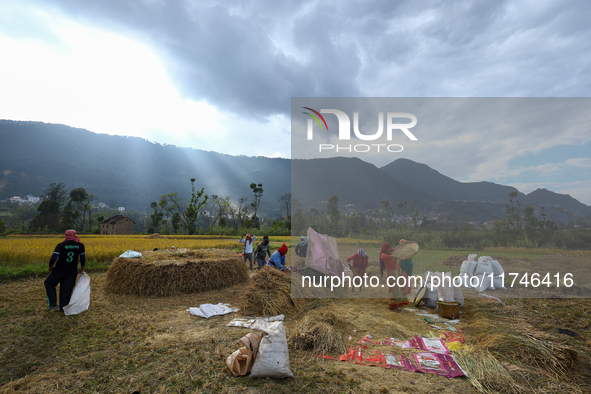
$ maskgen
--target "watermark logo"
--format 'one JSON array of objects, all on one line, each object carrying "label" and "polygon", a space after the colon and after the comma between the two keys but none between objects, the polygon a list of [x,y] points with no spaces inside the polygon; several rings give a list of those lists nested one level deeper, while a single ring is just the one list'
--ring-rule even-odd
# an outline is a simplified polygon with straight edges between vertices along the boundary
[{"label": "watermark logo", "polygon": [[[311,112],[302,112],[312,118],[307,121],[307,140],[313,140],[314,132],[314,119],[322,131],[325,127],[328,132],[328,125],[322,114],[332,114],[336,116],[338,121],[338,137],[340,141],[351,141],[351,122],[349,116],[343,111],[335,109],[321,109],[320,112],[309,107],[301,107]],[[418,140],[413,133],[409,130],[417,124],[417,120],[416,116],[410,113],[400,112],[387,112],[385,117],[386,121],[386,139],[391,142],[395,130],[400,130],[412,141]],[[374,143],[372,144],[341,145],[327,144],[319,144],[319,151],[353,151],[363,153],[375,150],[379,153],[381,148],[390,152],[402,152],[403,146],[399,144],[382,144]],[[356,138],[363,141],[375,141],[383,137],[384,131],[384,112],[378,112],[378,130],[372,134],[365,134],[360,131],[359,126],[359,112],[353,112],[353,133]],[[409,119],[411,123],[399,123],[394,119]]]}]

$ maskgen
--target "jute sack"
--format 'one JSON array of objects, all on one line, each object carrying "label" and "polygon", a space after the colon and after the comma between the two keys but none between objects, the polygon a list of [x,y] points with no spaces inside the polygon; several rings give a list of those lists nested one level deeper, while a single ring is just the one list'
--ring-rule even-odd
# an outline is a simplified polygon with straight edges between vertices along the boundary
[{"label": "jute sack", "polygon": [[251,370],[257,355],[261,337],[254,333],[250,333],[239,340],[244,346],[233,353],[227,358],[226,363],[231,372],[236,376],[244,376]]}]

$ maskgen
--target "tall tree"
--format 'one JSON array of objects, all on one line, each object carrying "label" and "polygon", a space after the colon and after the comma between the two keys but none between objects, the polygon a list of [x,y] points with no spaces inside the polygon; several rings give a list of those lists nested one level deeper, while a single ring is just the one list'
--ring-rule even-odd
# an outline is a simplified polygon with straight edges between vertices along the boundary
[{"label": "tall tree", "polygon": [[262,189],[263,183],[256,184],[251,182],[250,187],[254,194],[254,200],[251,204],[253,214],[252,216],[253,224],[256,228],[260,228],[260,222],[257,214],[260,204],[261,198],[263,194],[263,187]]},{"label": "tall tree", "polygon": [[193,235],[196,234],[196,221],[198,217],[199,211],[206,203],[209,197],[206,193],[204,196],[204,188],[202,188],[198,191],[196,191],[194,181],[195,183],[195,178],[191,178],[191,190],[192,188],[191,198],[190,202],[185,212],[187,220],[187,227],[189,235]]},{"label": "tall tree", "polygon": [[212,222],[209,228],[214,228],[219,225],[224,227],[226,222],[226,218],[230,213],[230,197],[221,197],[217,195],[212,195],[209,204],[211,212]]},{"label": "tall tree", "polygon": [[196,234],[196,223],[199,213],[199,212],[209,199],[208,195],[204,193],[204,187],[197,192],[194,183],[196,178],[191,178],[191,189],[192,187],[191,199],[188,204],[176,193],[167,194],[162,196],[159,205],[165,208],[169,214],[178,213],[178,217],[186,231],[190,235]]},{"label": "tall tree", "polygon": [[153,210],[153,212],[150,216],[151,222],[150,220],[150,224],[148,228],[148,232],[153,233],[158,232],[158,229],[163,218],[164,214],[162,211],[162,204],[160,204],[156,202],[152,202],[150,206]]},{"label": "tall tree", "polygon": [[41,196],[42,201],[54,201],[58,203],[58,210],[61,210],[68,200],[68,191],[63,183],[52,183],[44,192]]},{"label": "tall tree", "polygon": [[243,197],[239,199],[239,200],[236,208],[238,225],[241,227],[245,225],[246,220],[247,221],[249,213],[251,208],[249,204],[247,204],[248,199],[245,197]]},{"label": "tall tree", "polygon": [[291,220],[291,210],[292,204],[291,197],[291,193],[285,193],[277,200],[281,205],[282,210],[285,212],[286,220]]},{"label": "tall tree", "polygon": [[327,210],[327,214],[330,225],[330,227],[334,234],[340,235],[339,222],[340,222],[341,214],[338,205],[339,199],[337,195],[333,195],[328,199]]},{"label": "tall tree", "polygon": [[75,188],[70,191],[70,201],[68,205],[73,213],[72,217],[75,222],[78,218],[78,226],[77,226],[80,231],[84,231],[86,222],[86,218],[88,215],[89,222],[89,226],[92,227],[92,218],[90,214],[92,206],[92,201],[96,199],[96,198],[93,194],[89,194],[84,188]]},{"label": "tall tree", "polygon": [[379,219],[380,217],[380,222],[384,222],[386,228],[389,229],[392,227],[392,224],[395,214],[390,204],[389,200],[384,199],[380,201],[382,206],[380,209],[380,214]]},{"label": "tall tree", "polygon": [[418,229],[418,223],[420,216],[420,211],[418,208],[418,200],[415,195],[415,200],[413,200],[410,207],[411,211],[411,215],[410,215],[413,226],[415,231],[419,230]]},{"label": "tall tree", "polygon": [[59,229],[61,225],[61,213],[68,200],[68,193],[64,183],[52,183],[41,196],[42,200],[43,200],[37,209],[40,213],[31,222],[30,227],[41,229],[46,228],[51,231],[55,231]]},{"label": "tall tree", "polygon": [[514,200],[519,194],[514,191],[509,194],[509,204],[505,204],[506,211],[505,209],[507,223],[507,227],[512,230],[521,231],[523,226],[523,223],[521,215],[521,205],[518,199],[515,203]]}]

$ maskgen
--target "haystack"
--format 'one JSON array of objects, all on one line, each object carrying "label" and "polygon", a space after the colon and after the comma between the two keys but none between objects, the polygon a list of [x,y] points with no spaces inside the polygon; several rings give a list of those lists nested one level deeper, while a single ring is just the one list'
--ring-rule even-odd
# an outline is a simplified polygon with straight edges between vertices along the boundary
[{"label": "haystack", "polygon": [[158,233],[154,233],[150,235],[143,238],[150,239],[165,239],[167,238],[163,236]]},{"label": "haystack", "polygon": [[244,282],[248,279],[248,273],[241,257],[232,251],[220,249],[196,250],[182,249],[184,250],[143,252],[141,259],[129,259],[115,258],[107,271],[106,280],[106,290],[111,293],[144,296],[167,296],[202,292],[227,287]]},{"label": "haystack", "polygon": [[290,332],[288,340],[289,344],[300,350],[310,351],[314,357],[319,353],[326,354],[330,353],[339,354],[346,352],[346,346],[344,337],[345,333],[341,330],[348,325],[332,312],[315,310],[307,314],[297,322],[294,328]]},{"label": "haystack", "polygon": [[251,277],[250,286],[243,295],[240,302],[242,313],[248,316],[275,316],[281,314],[288,314],[299,311],[308,301],[307,299],[295,298],[291,298],[291,273],[280,271],[269,266],[266,266]]}]

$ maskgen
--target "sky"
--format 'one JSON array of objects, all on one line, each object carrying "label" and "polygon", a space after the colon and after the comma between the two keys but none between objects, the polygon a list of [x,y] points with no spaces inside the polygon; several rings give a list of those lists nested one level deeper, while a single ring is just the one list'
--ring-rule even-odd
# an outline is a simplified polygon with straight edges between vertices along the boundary
[{"label": "sky", "polygon": [[[430,113],[423,108],[415,129],[418,142],[405,139],[403,152],[366,158],[378,167],[398,158],[407,158],[425,164],[458,181],[487,181],[514,186],[526,194],[540,187],[571,196],[591,206],[591,125],[585,113],[591,101],[566,99],[590,97],[591,84],[591,3],[584,1],[369,1],[243,1],[107,0],[88,2],[69,0],[0,0],[0,119],[25,120],[59,123],[100,133],[135,136],[161,143],[246,156],[292,157],[292,98],[426,98],[432,113],[443,113],[437,107],[448,102],[444,98],[469,98],[459,101],[465,107],[481,103],[460,122],[427,121]],[[517,116],[510,98],[546,98],[550,101],[518,101],[530,109],[524,117]],[[470,98],[504,98],[494,102],[503,114],[497,123],[485,103]]]}]

